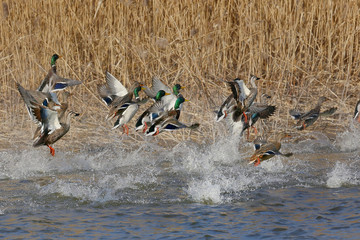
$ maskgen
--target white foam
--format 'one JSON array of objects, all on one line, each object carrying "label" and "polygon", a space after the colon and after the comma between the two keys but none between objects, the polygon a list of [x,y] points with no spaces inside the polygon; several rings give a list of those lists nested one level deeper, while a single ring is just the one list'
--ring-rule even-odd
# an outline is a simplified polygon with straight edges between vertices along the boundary
[{"label": "white foam", "polygon": [[90,151],[85,149],[77,153],[58,151],[53,158],[44,148],[36,148],[26,149],[19,151],[10,150],[6,152],[0,152],[0,174],[0,178],[4,179],[8,178],[13,179],[26,179],[30,177],[38,177],[55,173],[64,173],[78,171],[102,171],[127,166],[133,166],[140,163],[144,163],[147,161],[151,161],[151,158],[147,157],[139,149],[132,152],[127,152],[115,146],[111,146]]},{"label": "white foam", "polygon": [[349,129],[343,132],[338,134],[336,138],[335,144],[339,147],[341,151],[352,151],[359,150],[360,148],[360,124],[352,122],[351,120],[349,127]]},{"label": "white foam", "polygon": [[337,188],[341,187],[345,185],[350,185],[359,184],[359,175],[356,169],[351,168],[347,163],[340,162],[336,162],[336,163],[332,171],[327,174],[327,177],[326,186],[330,188]]},{"label": "white foam", "polygon": [[219,184],[215,184],[208,180],[191,180],[189,184],[187,191],[186,189],[187,192],[192,198],[195,201],[203,203],[220,203],[222,202],[221,191],[221,187]]}]

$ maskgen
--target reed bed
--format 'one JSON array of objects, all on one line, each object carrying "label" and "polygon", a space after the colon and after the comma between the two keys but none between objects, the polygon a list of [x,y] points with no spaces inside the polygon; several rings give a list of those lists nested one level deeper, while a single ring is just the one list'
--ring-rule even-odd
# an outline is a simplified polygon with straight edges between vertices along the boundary
[{"label": "reed bed", "polygon": [[260,93],[266,93],[272,96],[271,102],[277,105],[276,114],[261,125],[264,132],[293,131],[293,121],[289,118],[288,109],[296,107],[309,109],[321,94],[331,99],[325,105],[338,107],[337,114],[328,120],[324,119],[308,130],[333,131],[347,126],[355,104],[359,98],[360,44],[360,18],[358,1],[294,1],[264,1],[260,0],[246,1],[170,1],[146,0],[142,1],[94,0],[90,1],[68,0],[53,1],[49,0],[3,0],[0,19],[0,123],[0,148],[31,144],[32,131],[36,128],[29,118],[15,85],[16,81],[28,89],[36,89],[50,67],[50,58],[54,52],[64,57],[57,62],[59,75],[83,81],[83,85],[70,89],[74,94],[70,102],[73,110],[81,112],[81,116],[73,121],[71,131],[55,146],[78,148],[91,144],[107,144],[116,141],[142,142],[147,140],[140,134],[132,132],[129,137],[123,137],[120,130],[111,131],[111,124],[104,121],[107,110],[97,95],[97,84],[104,83],[105,71],[109,71],[127,87],[135,80],[149,85],[153,76],[158,76],[169,85],[179,83],[187,88],[181,93],[190,101],[185,104],[181,119],[185,123],[201,122],[201,129],[191,132],[185,130],[170,134],[166,133],[156,137],[155,141],[170,145],[185,140],[193,140],[201,143],[214,141],[226,133],[226,125],[214,122],[214,111],[230,92],[224,81],[239,77],[247,81],[250,73],[262,78],[258,83]]}]

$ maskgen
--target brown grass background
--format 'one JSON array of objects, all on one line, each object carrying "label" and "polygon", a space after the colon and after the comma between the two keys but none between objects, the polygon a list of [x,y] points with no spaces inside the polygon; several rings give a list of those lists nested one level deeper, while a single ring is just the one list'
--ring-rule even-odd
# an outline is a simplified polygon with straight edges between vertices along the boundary
[{"label": "brown grass background", "polygon": [[[338,106],[338,115],[322,120],[308,130],[332,131],[346,127],[355,104],[359,97],[360,45],[360,1],[354,1],[299,0],[281,1],[194,1],[190,0],[174,1],[147,0],[142,1],[96,0],[89,1],[69,0],[2,0],[0,16],[0,122],[0,148],[17,147],[21,145],[32,146],[32,133],[36,126],[31,122],[15,85],[16,80],[28,89],[36,89],[50,67],[50,58],[55,52],[64,57],[57,62],[59,75],[83,81],[83,85],[70,89],[74,94],[71,100],[72,109],[81,112],[81,117],[73,119],[71,131],[55,146],[77,149],[88,144],[105,144],[117,141],[143,142],[143,135],[132,132],[129,137],[121,137],[121,130],[111,131],[112,124],[104,121],[107,109],[97,96],[96,85],[104,82],[105,70],[111,71],[126,87],[136,80],[150,85],[152,76],[158,76],[167,84],[179,83],[187,88],[182,93],[190,101],[185,104],[181,120],[186,123],[201,122],[200,131],[183,130],[178,132],[161,134],[155,140],[169,144],[191,139],[200,142],[210,142],[223,135],[226,128],[224,124],[214,122],[214,111],[230,92],[222,80],[230,80],[238,76],[246,81],[251,73],[260,77],[259,92],[270,94],[278,109],[275,115],[263,125],[262,132],[291,131],[294,123],[288,115],[288,109],[297,107],[307,110],[321,94],[331,99],[325,106]],[[134,126],[134,119],[129,125]]]}]

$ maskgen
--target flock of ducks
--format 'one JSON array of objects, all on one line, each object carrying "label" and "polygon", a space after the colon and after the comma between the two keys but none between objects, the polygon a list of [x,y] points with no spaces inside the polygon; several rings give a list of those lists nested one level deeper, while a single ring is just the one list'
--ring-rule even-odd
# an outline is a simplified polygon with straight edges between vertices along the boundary
[{"label": "flock of ducks", "polygon": [[[177,83],[172,90],[157,78],[152,79],[152,86],[149,88],[135,81],[129,91],[110,73],[106,71],[106,83],[98,86],[98,92],[101,98],[109,108],[109,112],[105,120],[116,119],[113,129],[122,127],[124,133],[129,134],[128,122],[132,119],[139,109],[140,106],[152,99],[153,103],[146,111],[144,111],[136,121],[136,131],[142,130],[146,136],[155,136],[165,131],[172,131],[184,128],[195,129],[199,127],[198,123],[188,125],[179,121],[180,113],[183,103],[187,101],[180,93],[182,86]],[[67,101],[70,94],[64,89],[81,84],[80,81],[64,78],[57,75],[56,66],[56,61],[61,57],[55,53],[51,59],[51,68],[37,90],[26,90],[17,82],[18,90],[24,102],[31,119],[38,125],[33,137],[34,141],[33,146],[36,147],[43,145],[49,147],[51,155],[55,156],[55,151],[52,145],[68,132],[70,128],[70,120],[72,116],[78,116],[79,114],[68,109],[68,105]],[[139,93],[143,90],[148,97],[140,99]],[[62,92],[62,101],[60,102],[57,93]]]},{"label": "flock of ducks", "polygon": [[[154,102],[136,119],[135,130],[141,131],[147,136],[155,136],[165,131],[172,131],[185,128],[194,129],[199,127],[199,123],[188,125],[179,121],[181,111],[183,103],[187,101],[180,92],[183,87],[179,84],[175,84],[172,89],[167,86],[157,78],[152,78],[152,86],[148,87],[138,82],[134,82],[128,91],[111,73],[106,72],[106,83],[98,86],[98,94],[109,109],[106,120],[116,119],[112,129],[122,127],[124,134],[129,134],[128,124],[138,111],[140,106],[150,101]],[[79,85],[80,81],[64,78],[57,75],[56,62],[61,56],[54,54],[51,58],[51,68],[37,90],[26,90],[17,82],[17,88],[24,102],[30,117],[38,126],[34,134],[34,147],[44,145],[49,147],[51,155],[55,156],[55,151],[52,145],[69,131],[71,117],[80,115],[68,109],[68,98],[72,95],[64,90],[69,87]],[[231,93],[225,100],[216,114],[215,121],[219,122],[225,119],[233,129],[231,133],[242,136],[246,129],[249,137],[249,131],[252,127],[257,134],[255,123],[260,119],[266,119],[274,114],[276,107],[266,102],[271,97],[265,94],[261,94],[261,102],[254,102],[258,94],[256,83],[259,78],[251,74],[250,79],[251,88],[247,87],[244,81],[239,78],[226,82],[231,89]],[[281,154],[281,140],[291,136],[285,133],[280,133],[274,141],[269,141],[258,136],[254,141],[255,151],[248,161],[256,166],[263,161],[278,155],[289,157],[293,153]],[[321,112],[321,106],[328,98],[320,97],[314,108],[304,113],[294,109],[289,111],[290,115],[297,121],[296,129],[302,130],[313,124],[319,117],[332,115],[337,109],[333,108]],[[360,123],[360,100],[355,107],[354,119]],[[142,90],[147,97],[141,99],[139,94]],[[58,93],[62,93],[60,103]]]}]

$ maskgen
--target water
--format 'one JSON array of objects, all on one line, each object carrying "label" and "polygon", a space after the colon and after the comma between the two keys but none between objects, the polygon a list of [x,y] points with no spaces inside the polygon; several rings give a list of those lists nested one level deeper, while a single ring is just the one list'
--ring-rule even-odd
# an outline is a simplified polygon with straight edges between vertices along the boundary
[{"label": "water", "polygon": [[306,136],[311,140],[300,140],[283,144],[282,151],[295,153],[291,158],[276,157],[255,167],[247,164],[246,160],[253,152],[251,144],[221,139],[213,144],[205,145],[184,142],[171,149],[162,148],[155,144],[147,143],[130,152],[122,149],[120,144],[103,147],[86,147],[77,153],[57,151],[55,157],[50,156],[47,148],[0,151],[0,237],[6,239],[22,238],[39,239],[49,238],[116,239],[130,238],[147,239],[290,239],[360,239],[360,200],[359,196],[360,174],[360,133],[355,128],[339,134],[334,142],[321,133],[313,133]]}]

